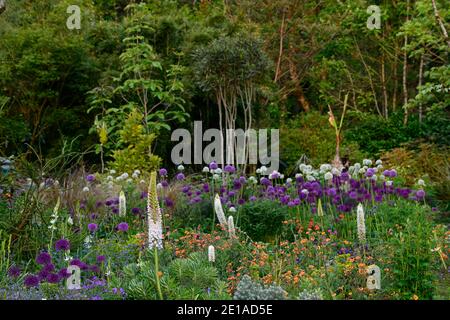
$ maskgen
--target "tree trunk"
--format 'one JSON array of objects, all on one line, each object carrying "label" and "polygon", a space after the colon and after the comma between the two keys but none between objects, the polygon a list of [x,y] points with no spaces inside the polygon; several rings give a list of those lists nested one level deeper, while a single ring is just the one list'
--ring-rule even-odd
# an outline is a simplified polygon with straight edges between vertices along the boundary
[{"label": "tree trunk", "polygon": [[449,48],[450,48],[450,41],[448,33],[443,22],[441,16],[440,18],[439,12],[436,5],[436,1],[434,0],[432,0],[433,10],[434,8],[434,14],[437,21],[438,22],[445,39]]},{"label": "tree trunk", "polygon": [[[419,76],[419,81],[418,85],[419,89],[422,85],[423,83],[423,77],[424,59],[424,55],[422,54],[420,59]],[[419,105],[419,123],[422,124],[423,110],[422,111],[423,107],[421,102]]]},{"label": "tree trunk", "polygon": [[294,86],[294,95],[296,96],[297,100],[304,110],[305,112],[309,112],[310,110],[310,105],[306,98],[304,94],[303,89],[301,86],[297,69],[295,64],[291,58],[289,57],[288,61],[289,63],[289,68],[290,76]]},{"label": "tree trunk", "polygon": [[[407,106],[408,100],[407,76],[407,66],[408,68],[407,61],[407,52],[406,47],[408,43],[408,37],[405,33],[404,40],[404,44],[403,65],[403,92],[404,100],[403,104],[404,112],[404,122],[403,120],[404,125],[406,125],[408,121],[408,110]],[[408,22],[409,18],[409,0],[407,2],[407,11],[406,22]]]}]

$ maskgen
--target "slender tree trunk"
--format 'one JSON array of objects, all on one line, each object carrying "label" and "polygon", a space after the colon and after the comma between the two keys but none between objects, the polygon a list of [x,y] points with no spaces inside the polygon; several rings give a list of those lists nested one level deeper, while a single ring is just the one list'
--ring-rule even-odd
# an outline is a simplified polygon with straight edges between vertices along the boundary
[{"label": "slender tree trunk", "polygon": [[385,54],[383,53],[381,60],[381,81],[383,94],[384,102],[384,107],[383,105],[384,111],[384,115],[387,120],[388,116],[388,98],[386,85],[385,68]]},{"label": "slender tree trunk", "polygon": [[282,23],[281,22],[280,33],[279,51],[276,69],[274,80],[274,84],[275,83],[278,81],[281,69],[281,63],[283,52],[283,47],[285,28],[285,12],[283,12]]},{"label": "slender tree trunk", "polygon": [[450,48],[450,41],[449,36],[438,10],[436,5],[436,1],[434,0],[432,0],[433,10],[434,8],[434,14],[436,19],[439,24],[441,31],[442,32],[446,42],[447,42],[448,47]]},{"label": "slender tree trunk", "polygon": [[396,112],[397,102],[398,80],[398,66],[399,50],[397,40],[394,40],[395,42],[394,62],[393,70],[394,74],[393,96],[392,101],[392,110]]},{"label": "slender tree trunk", "polygon": [[0,14],[4,12],[3,11],[7,10],[6,9],[6,0],[0,0]]},{"label": "slender tree trunk", "polygon": [[310,105],[306,98],[304,94],[303,89],[301,86],[297,69],[295,64],[291,57],[290,56],[288,60],[289,64],[289,68],[290,76],[294,86],[294,95],[296,96],[297,100],[304,110],[305,112],[309,112],[310,110]]},{"label": "slender tree trunk", "polygon": [[[423,75],[424,59],[424,55],[422,54],[420,59],[419,74],[419,80],[418,87],[421,87],[423,82]],[[423,110],[423,106],[421,102],[419,105],[419,123],[422,124]]]},{"label": "slender tree trunk", "polygon": [[[403,120],[404,125],[406,125],[408,121],[408,110],[407,106],[408,100],[407,76],[408,61],[407,60],[407,51],[406,47],[408,43],[408,37],[405,33],[404,40],[404,46],[403,51],[404,49],[403,58],[403,95],[404,99],[403,103],[404,113],[404,122]],[[407,11],[406,22],[410,21],[409,20],[409,0],[407,0]]]}]

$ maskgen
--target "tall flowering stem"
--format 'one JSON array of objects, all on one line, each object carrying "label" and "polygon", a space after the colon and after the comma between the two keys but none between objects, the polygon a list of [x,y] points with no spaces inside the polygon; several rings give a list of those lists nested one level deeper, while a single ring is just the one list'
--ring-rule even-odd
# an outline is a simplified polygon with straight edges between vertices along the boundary
[{"label": "tall flowering stem", "polygon": [[119,216],[120,216],[124,217],[126,214],[126,198],[124,193],[123,190],[120,192],[119,199]]},{"label": "tall flowering stem", "polygon": [[227,224],[224,212],[222,207],[221,200],[218,194],[216,194],[214,202],[214,209],[220,224],[221,224],[222,228],[226,228]]},{"label": "tall flowering stem", "polygon": [[156,176],[156,172],[152,172],[150,178],[150,183],[148,189],[147,205],[148,225],[148,244],[150,249],[156,248],[161,250],[163,246],[162,237],[162,217],[158,199],[157,191]]},{"label": "tall flowering stem", "polygon": [[360,203],[357,208],[357,228],[358,238],[361,245],[364,245],[366,242],[366,236],[365,217],[364,212],[363,205]]}]

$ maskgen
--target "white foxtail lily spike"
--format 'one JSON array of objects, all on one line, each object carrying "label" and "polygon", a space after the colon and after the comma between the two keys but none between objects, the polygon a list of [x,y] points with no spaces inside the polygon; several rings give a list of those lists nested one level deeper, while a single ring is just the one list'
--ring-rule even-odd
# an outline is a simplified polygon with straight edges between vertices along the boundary
[{"label": "white foxtail lily spike", "polygon": [[215,247],[211,245],[208,248],[208,258],[209,262],[215,262]]},{"label": "white foxtail lily spike", "polygon": [[215,212],[219,221],[219,222],[224,229],[227,225],[227,224],[224,212],[222,207],[221,200],[218,194],[216,194],[214,202],[214,206]]},{"label": "white foxtail lily spike", "polygon": [[148,224],[148,234],[149,248],[151,249],[155,248],[162,249],[163,245],[162,238],[163,240],[162,231],[162,219],[161,210],[159,204],[157,192],[156,175],[156,171],[151,173],[150,184],[148,188],[147,206]]},{"label": "white foxtail lily spike", "polygon": [[365,221],[364,210],[362,204],[360,203],[357,208],[357,228],[358,238],[360,243],[363,244],[366,242],[366,234]]},{"label": "white foxtail lily spike", "polygon": [[236,234],[235,229],[233,216],[229,216],[228,219],[228,230],[230,238],[232,238],[236,237]]},{"label": "white foxtail lily spike", "polygon": [[119,197],[119,216],[125,216],[126,214],[126,199],[125,195],[123,191],[121,191]]}]

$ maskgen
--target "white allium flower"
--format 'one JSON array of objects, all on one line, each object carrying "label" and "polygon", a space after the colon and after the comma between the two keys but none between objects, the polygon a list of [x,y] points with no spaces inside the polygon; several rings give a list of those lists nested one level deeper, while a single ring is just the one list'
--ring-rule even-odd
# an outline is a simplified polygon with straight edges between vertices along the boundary
[{"label": "white allium flower", "polygon": [[161,183],[158,183],[157,186],[157,190],[159,190],[163,189],[163,187]]},{"label": "white allium flower", "polygon": [[60,184],[58,180],[55,180],[54,185],[54,186],[58,187],[56,186],[60,186],[58,185]]},{"label": "white allium flower", "polygon": [[372,180],[377,181],[378,178],[376,174],[374,174],[371,178]]},{"label": "white allium flower", "polygon": [[183,171],[185,169],[184,166],[180,164],[177,169],[180,171]]},{"label": "white allium flower", "polygon": [[123,177],[122,176],[118,176],[117,178],[116,176],[116,181],[122,181],[123,179]]},{"label": "white allium flower", "polygon": [[354,166],[350,166],[348,170],[350,172],[348,173],[353,173],[355,169],[355,167]]},{"label": "white allium flower", "polygon": [[220,168],[218,168],[214,170],[215,174],[222,174],[222,169]]},{"label": "white allium flower", "polygon": [[256,173],[259,174],[261,173],[261,169],[259,167],[257,170],[256,168]]},{"label": "white allium flower", "polygon": [[284,179],[285,175],[284,177],[284,174],[280,174],[280,179]]},{"label": "white allium flower", "polygon": [[256,177],[252,176],[250,176],[249,179],[250,182],[254,184],[257,184],[258,181],[257,181]]},{"label": "white allium flower", "polygon": [[303,163],[299,165],[299,170],[303,172],[307,171],[306,170],[306,165]]},{"label": "white allium flower", "polygon": [[292,178],[288,178],[286,179],[286,183],[288,183],[288,184],[292,183],[293,179],[292,181]]},{"label": "white allium flower", "polygon": [[90,191],[88,187],[87,186],[83,188],[82,191],[85,192],[89,192]]},{"label": "white allium flower", "polygon": [[110,175],[108,175],[106,179],[108,181],[112,181],[113,179],[114,178]]},{"label": "white allium flower", "polygon": [[389,181],[391,180],[387,181],[386,182],[386,186],[392,186],[393,185],[393,181]]},{"label": "white allium flower", "polygon": [[383,165],[382,164],[378,164],[380,165],[377,165],[376,169],[377,167],[377,170],[382,170],[383,169]]},{"label": "white allium flower", "polygon": [[330,180],[333,179],[333,174],[330,172],[326,172],[324,176],[325,181],[326,180]]},{"label": "white allium flower", "polygon": [[364,174],[366,171],[366,169],[364,168],[360,168],[358,172],[361,174]]},{"label": "white allium flower", "polygon": [[236,208],[234,207],[230,207],[228,211],[233,213],[236,212]]},{"label": "white allium flower", "polygon": [[363,161],[363,165],[366,166],[371,166],[372,164],[372,160],[368,159],[364,159]]},{"label": "white allium flower", "polygon": [[111,181],[107,183],[109,184],[107,185],[109,189],[112,189],[114,187],[114,183]]},{"label": "white allium flower", "polygon": [[379,159],[375,162],[375,165],[382,165],[382,161],[383,160]]},{"label": "white allium flower", "polygon": [[366,242],[366,232],[365,221],[364,210],[362,204],[360,203],[357,208],[357,228],[358,238],[360,243],[363,244]]},{"label": "white allium flower", "polygon": [[131,179],[127,179],[126,182],[128,183],[132,183],[133,180],[130,178]]},{"label": "white allium flower", "polygon": [[126,198],[124,193],[123,190],[121,190],[119,196],[119,216],[125,216],[126,214]]},{"label": "white allium flower", "polygon": [[332,167],[330,164],[322,164],[320,167],[320,172],[323,173],[328,172],[326,171],[331,171]]},{"label": "white allium flower", "polygon": [[337,168],[332,168],[331,174],[332,173],[333,175],[337,175],[336,176],[341,174],[340,170]]},{"label": "white allium flower", "polygon": [[262,175],[263,173],[263,175],[267,173],[267,169],[268,170],[266,166],[261,166],[260,171]]},{"label": "white allium flower", "polygon": [[222,206],[220,197],[217,193],[215,196],[214,205],[215,212],[220,224],[225,228],[227,224],[224,212]]},{"label": "white allium flower", "polygon": [[208,258],[209,262],[215,262],[215,247],[211,245],[208,248]]},{"label": "white allium flower", "polygon": [[310,175],[307,175],[306,179],[309,181],[315,181],[316,180],[314,176]]},{"label": "white allium flower", "polygon": [[268,178],[271,180],[273,179],[273,174],[269,174]]},{"label": "white allium flower", "polygon": [[43,189],[45,186],[45,182],[42,182],[41,184],[40,182],[39,189]]},{"label": "white allium flower", "polygon": [[236,233],[234,224],[234,220],[233,216],[229,216],[228,219],[228,230],[230,238],[236,237]]},{"label": "white allium flower", "polygon": [[425,181],[423,179],[419,179],[417,183],[419,186],[425,186]]},{"label": "white allium flower", "polygon": [[220,178],[219,174],[214,174],[213,177],[214,180],[219,180]]},{"label": "white allium flower", "polygon": [[138,174],[134,173],[133,172],[132,177],[134,179],[136,179],[140,176]]},{"label": "white allium flower", "polygon": [[121,176],[123,180],[125,180],[129,178],[129,174],[127,173],[123,173]]},{"label": "white allium flower", "polygon": [[359,163],[355,163],[354,165],[355,171],[359,171],[360,167],[361,169],[361,164]]},{"label": "white allium flower", "polygon": [[382,181],[386,180],[385,179],[385,177],[382,173],[380,176],[379,174],[379,179]]},{"label": "white allium flower", "polygon": [[302,193],[306,195],[310,194],[308,193],[310,192],[306,189],[302,189],[301,192]]},{"label": "white allium flower", "polygon": [[301,177],[304,176],[300,173],[297,173],[295,176],[296,179]]},{"label": "white allium flower", "polygon": [[140,183],[141,184],[145,184],[147,182],[144,180],[140,180],[139,184]]},{"label": "white allium flower", "polygon": [[133,173],[133,174],[140,175],[141,174],[140,170],[136,169]]},{"label": "white allium flower", "polygon": [[112,169],[109,171],[111,175],[117,174],[115,173],[117,172],[113,169]]},{"label": "white allium flower", "polygon": [[210,171],[209,167],[205,166],[202,170],[203,173],[209,173]]}]

